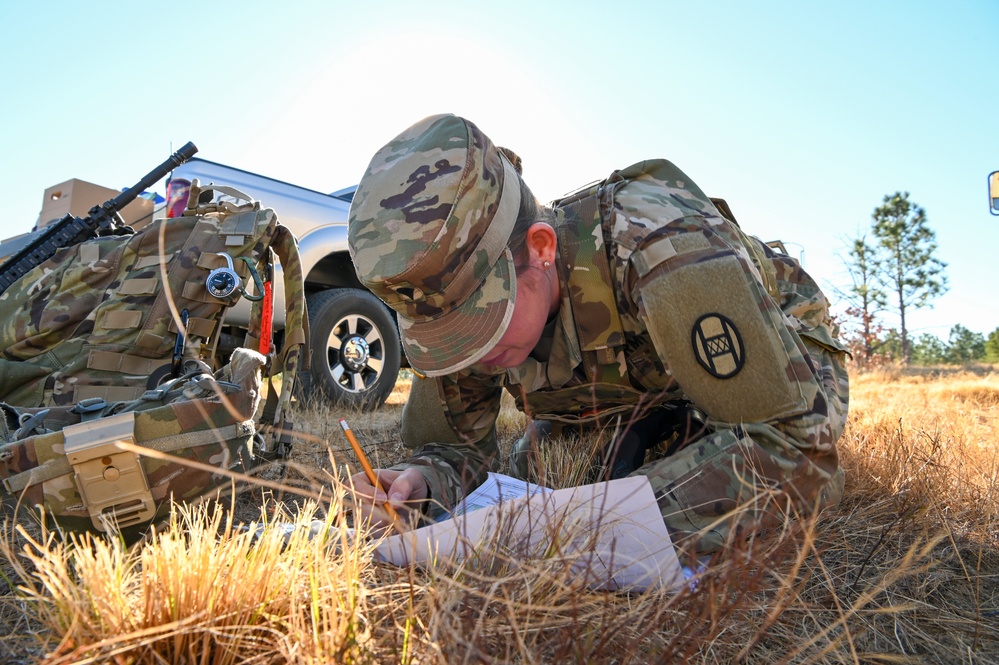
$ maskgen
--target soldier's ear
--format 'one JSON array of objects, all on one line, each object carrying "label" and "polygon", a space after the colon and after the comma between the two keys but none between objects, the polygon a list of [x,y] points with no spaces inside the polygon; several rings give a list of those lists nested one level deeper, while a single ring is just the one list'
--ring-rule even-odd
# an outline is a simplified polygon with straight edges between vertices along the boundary
[{"label": "soldier's ear", "polygon": [[553,228],[547,222],[536,222],[527,229],[526,244],[529,254],[529,264],[542,267],[546,261],[550,264],[555,262],[557,243],[557,237]]}]

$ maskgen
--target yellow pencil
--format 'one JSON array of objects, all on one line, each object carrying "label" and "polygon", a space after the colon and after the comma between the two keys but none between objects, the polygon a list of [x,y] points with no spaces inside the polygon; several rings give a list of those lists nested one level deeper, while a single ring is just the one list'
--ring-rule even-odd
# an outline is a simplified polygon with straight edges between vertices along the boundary
[{"label": "yellow pencil", "polygon": [[[360,462],[369,481],[374,487],[387,493],[387,488],[383,487],[379,481],[363,450],[357,440],[345,419],[341,418],[339,423]],[[400,518],[394,507],[387,501],[383,506],[389,515],[397,525],[400,523]]]}]

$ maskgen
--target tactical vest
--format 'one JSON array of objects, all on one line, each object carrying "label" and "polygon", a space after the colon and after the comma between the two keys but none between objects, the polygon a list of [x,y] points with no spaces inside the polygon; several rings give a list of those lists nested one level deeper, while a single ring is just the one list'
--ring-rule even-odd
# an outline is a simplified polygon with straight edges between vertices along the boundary
[{"label": "tactical vest", "polygon": [[[619,312],[619,303],[625,301],[614,290],[614,279],[608,255],[608,243],[612,235],[614,197],[620,189],[645,173],[654,173],[661,160],[640,163],[616,172],[605,180],[553,203],[556,213],[555,228],[561,260],[556,262],[567,293],[582,363],[576,368],[574,379],[561,388],[533,390],[525,385],[513,385],[508,388],[521,410],[534,418],[573,424],[597,422],[611,416],[650,408],[686,397],[666,373],[649,339],[628,351]],[[761,243],[740,233],[740,240],[747,250],[766,290],[775,299],[778,295],[773,265],[766,259]],[[635,250],[630,260],[648,269],[664,259]],[[710,199],[718,212],[738,228],[726,201],[719,199]],[[637,355],[642,356],[649,371],[643,377],[632,374]]]},{"label": "tactical vest", "polygon": [[[225,312],[241,297],[256,289],[245,346],[269,355],[272,310],[270,274],[275,253],[283,269],[286,317],[283,349],[271,363],[269,378],[281,371],[283,379],[280,392],[270,390],[263,420],[269,437],[287,443],[292,390],[307,336],[303,274],[295,238],[271,210],[234,189],[219,185],[200,186],[195,180],[187,207],[179,218],[159,219],[132,235],[101,237],[62,249],[23,276],[0,296],[0,401],[20,407],[68,407],[92,399],[112,403],[134,400],[166,379],[185,373],[189,362],[204,361],[215,371],[225,362],[215,356]],[[210,189],[245,203],[211,200]]]},{"label": "tactical vest", "polygon": [[[201,190],[193,192],[191,205],[181,217],[159,220],[132,235],[103,237],[60,250],[54,256],[25,275],[0,298],[0,376],[4,377],[0,398],[10,403],[28,407],[72,405],[82,400],[100,397],[108,402],[133,400],[149,388],[149,376],[175,360],[179,323],[183,326],[184,346],[179,352],[183,357],[210,361],[223,314],[241,295],[238,289],[226,293],[209,291],[210,275],[229,272],[234,283],[253,283],[258,266],[268,265],[272,248],[279,252],[285,266],[298,261],[294,239],[273,212],[254,201],[243,205],[196,203]],[[251,344],[260,344],[260,305],[251,320]],[[213,189],[227,194],[231,189],[213,185]]]},{"label": "tactical vest", "polygon": [[[131,540],[169,513],[171,502],[201,501],[227,491],[260,461],[286,457],[291,438],[290,401],[307,332],[303,273],[295,239],[271,210],[225,186],[200,187],[195,179],[184,215],[159,220],[132,235],[103,237],[64,248],[20,278],[0,296],[0,461],[1,500],[12,505],[39,509],[66,530],[104,532],[113,526]],[[261,369],[267,364],[271,341],[273,253],[280,259],[284,280],[286,314],[283,349],[270,360],[268,379],[281,372],[280,394],[272,384],[261,407]],[[238,347],[220,370],[215,347],[225,313],[242,296],[255,300],[244,349]],[[200,196],[208,188],[247,202],[240,204]]]},{"label": "tactical vest", "polygon": [[585,423],[633,410],[638,405],[651,405],[667,401],[668,395],[654,395],[633,385],[625,358],[625,337],[618,310],[605,238],[609,235],[604,227],[604,212],[612,208],[614,192],[627,182],[623,179],[613,182],[608,181],[589,187],[555,203],[556,218],[555,223],[560,261],[555,261],[568,294],[577,341],[582,360],[575,373],[583,372],[585,378],[581,382],[574,379],[561,388],[531,391],[525,386],[509,387],[520,409],[531,417],[568,423]]}]

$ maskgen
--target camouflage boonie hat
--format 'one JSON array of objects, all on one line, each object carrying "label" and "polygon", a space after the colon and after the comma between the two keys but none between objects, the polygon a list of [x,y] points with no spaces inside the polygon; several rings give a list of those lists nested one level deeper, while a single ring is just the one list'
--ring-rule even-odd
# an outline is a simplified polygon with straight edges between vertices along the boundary
[{"label": "camouflage boonie hat", "polygon": [[412,366],[428,376],[449,374],[475,363],[494,347],[508,327],[514,308],[516,281],[513,258],[507,246],[520,208],[520,179],[512,165],[474,124],[451,114],[425,118],[400,134],[375,154],[359,184],[350,209],[348,238],[351,256],[361,282],[397,312],[403,345]]}]

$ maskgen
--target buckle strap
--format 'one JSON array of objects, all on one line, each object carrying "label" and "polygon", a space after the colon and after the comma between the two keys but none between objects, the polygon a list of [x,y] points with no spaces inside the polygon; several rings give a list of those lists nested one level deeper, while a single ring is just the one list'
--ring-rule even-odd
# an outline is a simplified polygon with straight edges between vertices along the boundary
[{"label": "buckle strap", "polygon": [[148,521],[155,516],[156,508],[145,473],[140,464],[139,457],[134,452],[120,449],[117,444],[121,442],[135,445],[135,412],[128,412],[63,428],[66,459],[73,469],[78,490],[95,528],[106,532],[108,520],[121,528]]},{"label": "buckle strap", "polygon": [[101,397],[92,397],[79,400],[70,411],[81,416],[81,422],[86,422],[99,419],[107,405],[106,400]]},{"label": "buckle strap", "polygon": [[[184,449],[219,443],[226,440],[251,436],[257,432],[254,420],[247,420],[224,427],[184,433],[144,441],[136,445],[160,452],[169,453]],[[66,457],[57,457],[49,460],[34,468],[9,477],[3,483],[6,489],[13,494],[21,492],[27,487],[65,475],[72,471],[72,466]],[[70,428],[64,428],[64,432]]]}]

